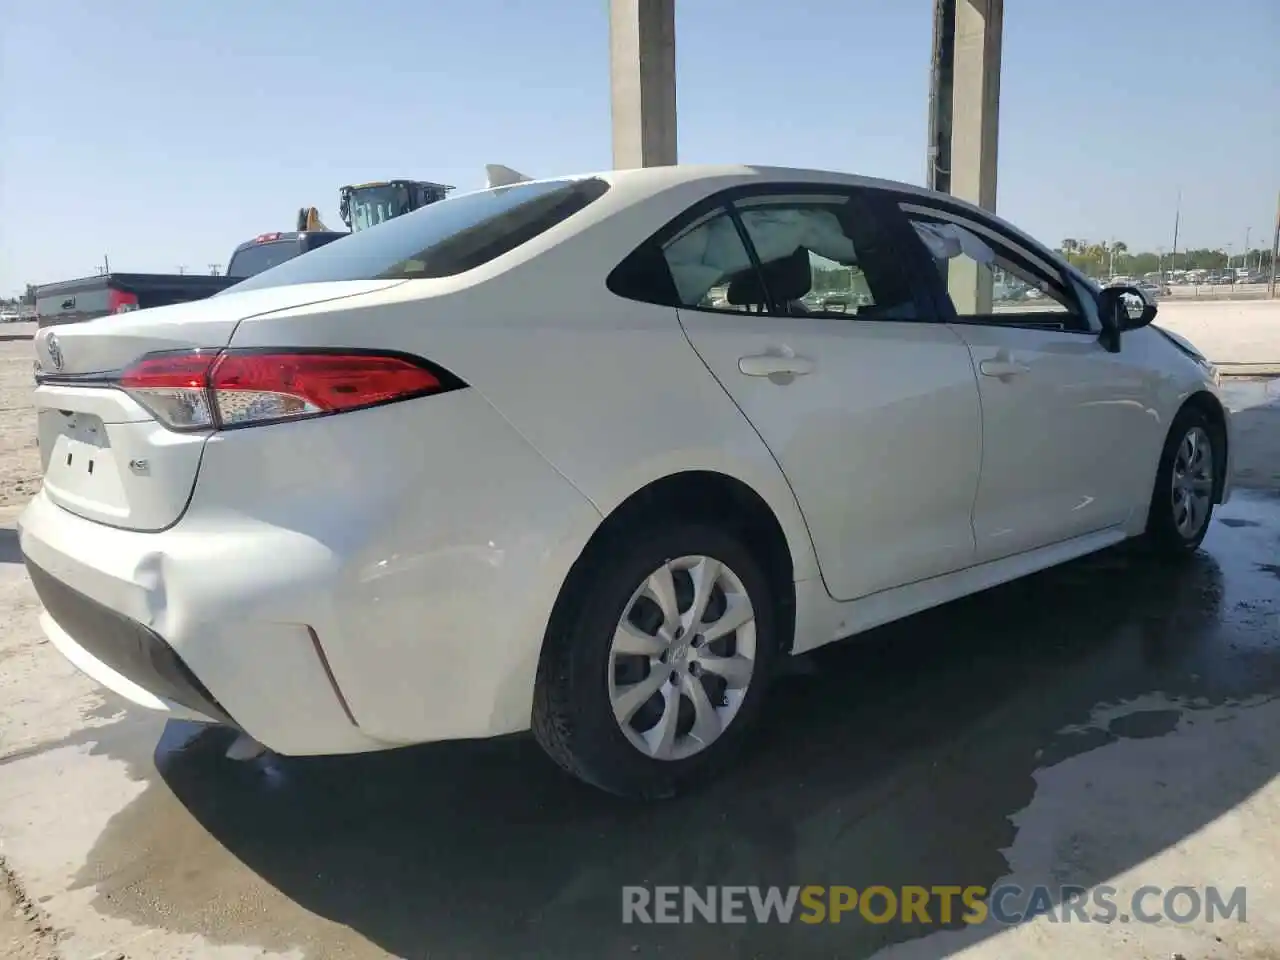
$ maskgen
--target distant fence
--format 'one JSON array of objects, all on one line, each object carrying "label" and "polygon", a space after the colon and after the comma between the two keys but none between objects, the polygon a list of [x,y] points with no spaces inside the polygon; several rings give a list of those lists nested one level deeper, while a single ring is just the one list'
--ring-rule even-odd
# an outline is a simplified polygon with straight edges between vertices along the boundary
[{"label": "distant fence", "polygon": [[[1171,293],[1164,295],[1166,299],[1244,300],[1266,299],[1269,285],[1264,284],[1192,284],[1174,285],[1168,288]],[[1280,296],[1280,283],[1276,291]]]}]

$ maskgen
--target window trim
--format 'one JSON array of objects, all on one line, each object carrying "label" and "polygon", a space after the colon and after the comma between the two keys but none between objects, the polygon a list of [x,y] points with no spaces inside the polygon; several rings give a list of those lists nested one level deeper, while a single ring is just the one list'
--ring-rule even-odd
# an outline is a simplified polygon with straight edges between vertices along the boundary
[{"label": "window trim", "polygon": [[[831,317],[784,314],[779,310],[761,273],[761,263],[735,205],[740,200],[776,196],[780,199],[806,197],[855,199],[863,202],[883,227],[886,239],[901,263],[912,292],[917,316],[909,319],[861,321],[884,323],[913,323],[946,322],[940,313],[931,289],[922,285],[916,260],[909,249],[903,249],[903,229],[911,231],[907,219],[888,191],[875,187],[821,182],[772,181],[765,183],[741,184],[719,190],[696,202],[674,217],[639,244],[611,270],[606,279],[606,288],[616,296],[637,302],[719,316],[769,317],[782,320],[840,323],[857,322],[856,313],[841,320]],[[627,262],[649,247],[649,256],[655,249],[660,257],[663,246],[690,226],[714,212],[725,212],[732,220],[769,301],[767,313],[757,314],[648,300],[623,295],[614,291],[614,277]]]},{"label": "window trim", "polygon": [[[927,280],[939,310],[949,324],[1097,336],[1100,332],[1093,328],[1091,314],[1065,269],[1039,244],[1030,244],[995,220],[933,198],[898,192],[892,197],[913,236],[914,260],[923,263],[929,276]],[[910,225],[913,215],[953,223],[1000,247],[1002,255],[1045,280],[1063,297],[1075,305],[1075,313],[1067,312],[1064,316],[1077,318],[1081,325],[1048,320],[1041,322],[1016,319],[1016,314],[965,316],[957,314],[948,292],[935,268],[936,262]],[[1049,318],[1056,314],[1046,313]]]},{"label": "window trim", "polygon": [[[754,273],[766,300],[767,311],[763,316],[774,316],[779,313],[778,305],[770,289],[760,258],[734,200],[725,201],[724,207],[747,254]],[[698,307],[688,308],[680,305],[677,309],[696,309],[700,312],[717,313],[738,313],[746,311],[722,311]]]}]

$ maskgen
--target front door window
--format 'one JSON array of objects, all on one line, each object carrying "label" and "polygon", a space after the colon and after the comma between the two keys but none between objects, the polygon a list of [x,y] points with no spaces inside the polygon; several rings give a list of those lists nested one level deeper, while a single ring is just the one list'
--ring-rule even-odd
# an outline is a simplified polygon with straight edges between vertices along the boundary
[{"label": "front door window", "polygon": [[904,206],[904,210],[916,234],[942,276],[958,320],[963,321],[1088,330],[1089,324],[1076,293],[1055,266],[1040,259],[1034,252],[1019,249],[980,224],[963,222],[940,212],[930,213]]}]

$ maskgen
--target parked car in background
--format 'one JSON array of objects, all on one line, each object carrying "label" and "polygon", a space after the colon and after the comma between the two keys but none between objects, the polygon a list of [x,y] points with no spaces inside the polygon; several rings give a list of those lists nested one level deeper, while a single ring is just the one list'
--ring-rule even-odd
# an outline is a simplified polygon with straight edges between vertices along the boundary
[{"label": "parked car in background", "polygon": [[[1231,429],[1212,366],[1185,341],[1150,324],[1157,312],[1130,288],[1100,289],[1047,246],[983,209],[910,185],[805,169],[669,166],[526,182],[449,198],[264,271],[216,297],[38,333],[34,349],[46,367],[34,393],[45,482],[20,519],[20,543],[50,642],[80,669],[134,703],[169,715],[212,719],[282,754],[336,754],[532,730],[547,753],[573,775],[615,793],[659,799],[711,773],[770,719],[766,694],[783,658],[1135,537],[1167,559],[1194,553],[1230,487]],[[963,282],[984,266],[1043,292],[1037,303],[982,312]],[[820,274],[831,309],[809,297]],[[840,298],[833,274],[865,295]]]},{"label": "parked car in background", "polygon": [[236,281],[250,277],[286,261],[349,235],[346,231],[315,231],[278,232],[262,234],[237,246],[227,266],[226,275]]},{"label": "parked car in background", "polygon": [[191,301],[210,296],[230,286],[237,281],[230,277],[187,274],[107,273],[95,276],[42,285],[36,288],[36,310],[38,327],[77,323],[103,316]]},{"label": "parked car in background", "polygon": [[199,300],[221,292],[241,280],[347,235],[339,230],[263,234],[236,247],[223,275],[131,273],[109,273],[39,286],[36,290],[36,312],[39,327],[81,322],[102,316]]},{"label": "parked car in background", "polygon": [[1143,294],[1144,298],[1153,303],[1159,300],[1161,297],[1170,293],[1168,289],[1155,283],[1144,280],[1133,285]]}]

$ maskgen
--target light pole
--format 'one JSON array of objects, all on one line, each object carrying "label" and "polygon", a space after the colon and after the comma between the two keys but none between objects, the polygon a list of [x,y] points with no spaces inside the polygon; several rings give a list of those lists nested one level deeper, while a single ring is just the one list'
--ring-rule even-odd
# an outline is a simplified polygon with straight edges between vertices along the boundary
[{"label": "light pole", "polygon": [[1277,276],[1280,276],[1280,265],[1277,261],[1280,256],[1280,196],[1278,196],[1276,218],[1274,228],[1270,267],[1268,271],[1268,299],[1274,299],[1277,291]]}]

